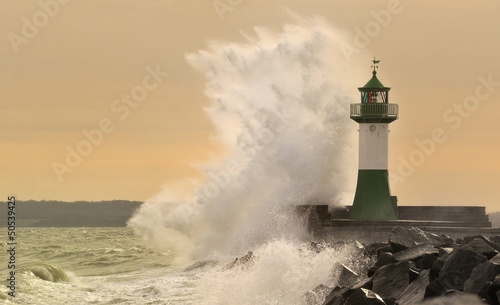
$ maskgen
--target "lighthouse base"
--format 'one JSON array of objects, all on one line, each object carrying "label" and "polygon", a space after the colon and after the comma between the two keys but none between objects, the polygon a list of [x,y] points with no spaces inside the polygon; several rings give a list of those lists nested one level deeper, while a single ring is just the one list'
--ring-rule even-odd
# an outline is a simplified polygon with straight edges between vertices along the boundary
[{"label": "lighthouse base", "polygon": [[393,221],[374,221],[341,220],[332,222],[322,228],[321,233],[314,237],[327,241],[350,240],[356,240],[363,243],[383,242],[387,242],[387,238],[390,232],[396,228],[417,228],[427,232],[435,234],[439,236],[443,235],[448,236],[454,239],[480,235],[487,237],[494,237],[500,235],[500,228],[484,227],[470,227],[465,223],[460,224],[458,223],[434,222],[412,221],[397,220]]},{"label": "lighthouse base", "polygon": [[397,202],[396,197],[391,196],[389,187],[388,174],[388,170],[358,170],[358,178],[354,202],[350,214],[350,219],[357,220],[397,220]]},{"label": "lighthouse base", "polygon": [[308,224],[309,230],[316,238],[324,240],[357,240],[361,242],[367,242],[386,241],[388,233],[396,227],[416,228],[439,235],[445,234],[453,238],[460,238],[480,234],[486,236],[495,236],[500,235],[500,228],[493,228],[484,207],[474,206],[398,206],[399,220],[374,221],[368,220],[355,220],[349,219],[349,215],[352,210],[353,206],[338,207],[329,210],[327,205],[316,205],[314,206],[301,206],[304,211],[309,208]]}]

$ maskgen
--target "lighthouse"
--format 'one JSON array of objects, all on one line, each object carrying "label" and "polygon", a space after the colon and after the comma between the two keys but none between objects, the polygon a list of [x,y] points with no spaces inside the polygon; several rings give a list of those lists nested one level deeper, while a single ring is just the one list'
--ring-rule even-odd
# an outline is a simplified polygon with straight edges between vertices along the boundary
[{"label": "lighthouse", "polygon": [[391,196],[389,184],[388,163],[388,144],[389,124],[398,119],[398,105],[389,103],[389,94],[390,88],[383,85],[377,77],[377,71],[380,60],[373,58],[372,77],[363,87],[358,88],[361,94],[361,103],[350,105],[350,118],[359,123],[359,160],[357,185],[353,205],[349,215],[350,219],[359,220],[397,220],[397,200],[395,196]]}]

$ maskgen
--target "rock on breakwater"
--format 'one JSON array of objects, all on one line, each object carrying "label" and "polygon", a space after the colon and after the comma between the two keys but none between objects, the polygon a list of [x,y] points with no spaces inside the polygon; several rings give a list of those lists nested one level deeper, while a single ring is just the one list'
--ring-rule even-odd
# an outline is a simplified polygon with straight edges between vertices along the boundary
[{"label": "rock on breakwater", "polygon": [[392,230],[386,243],[376,243],[364,245],[364,255],[375,261],[374,265],[368,269],[366,276],[360,276],[354,284],[345,286],[339,281],[337,286],[332,289],[322,305],[363,305],[374,304],[391,305],[395,304],[402,305],[424,304],[428,305],[451,304],[465,304],[469,305],[484,304],[500,304],[500,238],[487,238],[483,236],[474,236],[454,240],[446,236],[440,236],[423,231],[417,228],[403,228],[399,227]]}]

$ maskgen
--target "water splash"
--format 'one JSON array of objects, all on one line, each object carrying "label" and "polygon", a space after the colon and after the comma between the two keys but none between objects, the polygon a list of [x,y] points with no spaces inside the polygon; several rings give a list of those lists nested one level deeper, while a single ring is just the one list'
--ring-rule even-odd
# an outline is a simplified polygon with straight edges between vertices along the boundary
[{"label": "water splash", "polygon": [[128,225],[158,249],[205,256],[219,253],[239,255],[273,240],[303,241],[307,237],[304,222],[293,213],[293,206],[315,202],[333,205],[351,203],[353,193],[356,156],[353,149],[355,126],[349,119],[349,107],[361,76],[355,77],[359,72],[344,56],[340,46],[345,37],[321,18],[301,18],[294,16],[294,24],[285,24],[279,32],[259,26],[252,35],[244,34],[246,43],[210,43],[208,49],[186,55],[187,61],[197,70],[204,74],[207,81],[205,93],[213,104],[205,111],[217,130],[216,140],[222,142],[227,149],[227,154],[219,160],[209,162],[201,167],[206,177],[205,181],[185,181],[167,186],[161,193],[146,202],[130,220]]},{"label": "water splash", "polygon": [[255,257],[250,267],[242,266],[224,270],[214,269],[203,274],[197,284],[196,295],[204,296],[203,303],[210,304],[323,304],[326,295],[331,289],[317,295],[310,294],[320,283],[333,286],[336,282],[334,266],[336,262],[345,262],[352,251],[351,247],[345,247],[341,249],[327,248],[319,252],[304,245],[297,246],[297,244],[284,241],[275,241],[262,245],[255,253]]}]

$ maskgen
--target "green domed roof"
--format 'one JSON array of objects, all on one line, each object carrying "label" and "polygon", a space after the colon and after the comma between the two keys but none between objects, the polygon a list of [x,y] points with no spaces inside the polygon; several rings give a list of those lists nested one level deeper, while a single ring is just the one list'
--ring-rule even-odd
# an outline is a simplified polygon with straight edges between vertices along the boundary
[{"label": "green domed roof", "polygon": [[390,89],[390,87],[385,87],[379,80],[376,76],[376,71],[374,71],[373,74],[372,78],[362,87],[358,88],[358,90],[363,92],[370,91],[389,91]]},{"label": "green domed roof", "polygon": [[379,80],[376,76],[376,72],[374,72],[372,78],[361,88],[368,89],[382,89],[386,88]]},{"label": "green domed roof", "polygon": [[377,73],[376,69],[378,68],[378,63],[381,61],[374,58],[372,67],[373,69],[372,73],[372,77],[363,87],[357,88],[361,91],[365,91],[364,92],[373,90],[378,91],[389,91],[390,89],[389,87],[385,87],[379,80],[376,75]]}]

